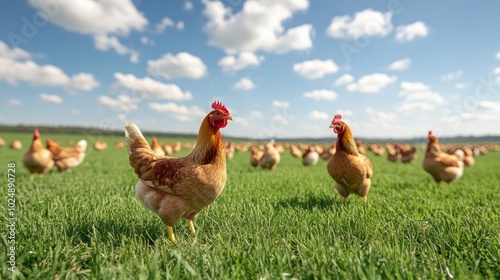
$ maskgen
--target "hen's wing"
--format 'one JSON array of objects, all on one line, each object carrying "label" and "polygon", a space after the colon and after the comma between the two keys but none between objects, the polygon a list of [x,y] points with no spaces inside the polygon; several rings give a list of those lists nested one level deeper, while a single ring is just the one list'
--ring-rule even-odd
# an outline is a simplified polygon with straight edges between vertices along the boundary
[{"label": "hen's wing", "polygon": [[445,154],[441,154],[441,155],[435,158],[436,162],[440,163],[443,167],[460,167],[460,163],[459,159],[453,156]]},{"label": "hen's wing", "polygon": [[187,158],[174,158],[166,156],[159,156],[154,153],[137,126],[132,123],[125,125],[125,133],[127,140],[127,147],[129,155],[129,162],[139,179],[149,186],[156,188],[171,194],[177,194],[177,188],[184,180],[194,180],[199,177],[203,170],[198,166]]},{"label": "hen's wing", "polygon": [[360,157],[362,157],[362,161],[364,166],[365,166],[367,172],[366,174],[366,178],[371,178],[373,174],[373,166],[369,158],[364,155],[361,155],[360,153]]}]

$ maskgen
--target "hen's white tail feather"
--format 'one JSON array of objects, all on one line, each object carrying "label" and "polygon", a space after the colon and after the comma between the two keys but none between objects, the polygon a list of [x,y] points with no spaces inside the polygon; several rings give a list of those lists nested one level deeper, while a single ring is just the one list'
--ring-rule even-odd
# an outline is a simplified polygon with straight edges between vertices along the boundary
[{"label": "hen's white tail feather", "polygon": [[86,150],[88,145],[86,140],[83,139],[81,140],[77,143],[77,146],[81,148],[81,149],[85,151]]},{"label": "hen's white tail feather", "polygon": [[130,146],[136,139],[141,137],[144,138],[143,134],[141,132],[137,126],[133,122],[129,122],[125,127],[125,133],[126,141],[127,139],[126,145],[129,155],[131,154]]}]

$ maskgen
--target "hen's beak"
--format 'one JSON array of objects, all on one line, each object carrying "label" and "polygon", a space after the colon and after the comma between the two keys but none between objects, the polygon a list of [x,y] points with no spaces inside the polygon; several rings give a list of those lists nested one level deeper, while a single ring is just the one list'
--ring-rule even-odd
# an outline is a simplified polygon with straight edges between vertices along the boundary
[{"label": "hen's beak", "polygon": [[230,115],[226,116],[223,118],[227,120],[232,120],[233,122],[233,117]]},{"label": "hen's beak", "polygon": [[330,128],[334,128],[334,125],[332,124],[328,127]]}]

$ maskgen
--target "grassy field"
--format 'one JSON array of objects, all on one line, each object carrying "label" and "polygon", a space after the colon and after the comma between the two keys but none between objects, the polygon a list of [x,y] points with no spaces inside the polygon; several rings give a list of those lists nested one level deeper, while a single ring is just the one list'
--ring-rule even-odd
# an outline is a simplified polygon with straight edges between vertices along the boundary
[{"label": "grassy field", "polygon": [[[248,162],[249,153],[237,153],[227,166],[228,178],[225,190],[218,199],[203,211],[195,222],[197,235],[192,237],[183,221],[174,226],[178,243],[172,244],[168,239],[166,229],[158,216],[143,207],[135,197],[134,186],[137,180],[124,149],[115,150],[111,144],[123,138],[105,137],[110,147],[101,153],[90,148],[84,163],[76,169],[60,174],[54,170],[30,183],[28,173],[22,164],[22,156],[29,146],[31,134],[1,134],[8,141],[14,138],[22,139],[25,147],[18,151],[0,147],[0,174],[2,178],[2,217],[7,217],[7,162],[16,163],[16,273],[9,272],[7,226],[2,224],[2,245],[0,251],[1,278],[42,279],[263,279],[500,279],[500,151],[476,158],[476,166],[465,170],[464,176],[454,185],[437,187],[421,167],[422,150],[417,161],[407,165],[390,163],[384,158],[368,154],[375,166],[368,206],[358,197],[351,195],[344,206],[326,170],[326,161],[321,161],[317,166],[305,167],[285,151],[278,169],[272,172],[252,168]],[[69,138],[79,140],[76,136],[49,135],[63,143]]]}]

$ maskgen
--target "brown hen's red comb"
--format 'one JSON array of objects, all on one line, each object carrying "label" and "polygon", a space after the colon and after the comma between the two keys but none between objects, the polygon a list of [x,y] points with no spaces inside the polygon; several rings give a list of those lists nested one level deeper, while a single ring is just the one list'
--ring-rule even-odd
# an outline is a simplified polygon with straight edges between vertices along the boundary
[{"label": "brown hen's red comb", "polygon": [[431,137],[432,135],[432,131],[429,131],[428,133],[428,137]]},{"label": "brown hen's red comb", "polygon": [[227,108],[219,101],[214,101],[212,104],[212,108],[214,109],[218,109],[229,115],[230,114]]},{"label": "brown hen's red comb", "polygon": [[337,121],[340,121],[342,117],[341,116],[340,114],[336,114],[333,119],[332,122],[333,123]]}]

